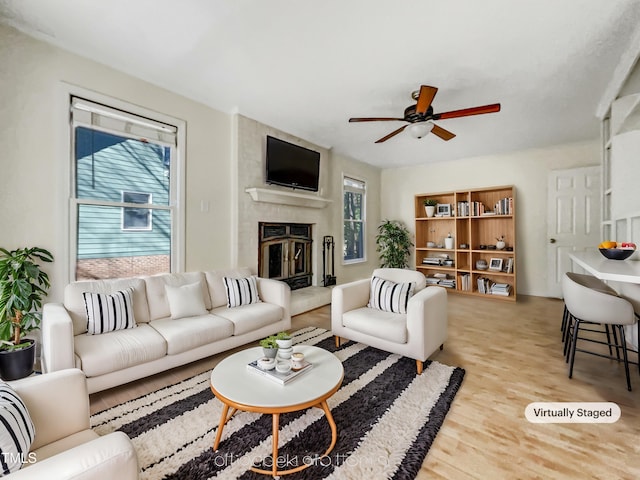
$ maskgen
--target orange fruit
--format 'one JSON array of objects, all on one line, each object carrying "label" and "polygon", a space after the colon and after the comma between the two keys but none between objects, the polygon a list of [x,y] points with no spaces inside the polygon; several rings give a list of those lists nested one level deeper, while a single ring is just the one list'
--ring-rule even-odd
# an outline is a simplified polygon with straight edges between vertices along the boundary
[{"label": "orange fruit", "polygon": [[616,248],[617,244],[617,242],[613,241],[605,241],[601,242],[598,248],[602,248],[607,249],[612,248]]}]

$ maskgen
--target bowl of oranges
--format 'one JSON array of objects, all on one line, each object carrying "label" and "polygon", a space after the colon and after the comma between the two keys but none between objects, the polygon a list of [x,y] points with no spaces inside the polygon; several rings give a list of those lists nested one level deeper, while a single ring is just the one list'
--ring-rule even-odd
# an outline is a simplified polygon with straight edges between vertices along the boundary
[{"label": "bowl of oranges", "polygon": [[608,259],[619,260],[624,260],[630,257],[634,253],[636,249],[636,244],[629,242],[625,242],[605,241],[600,243],[598,247],[599,251]]}]

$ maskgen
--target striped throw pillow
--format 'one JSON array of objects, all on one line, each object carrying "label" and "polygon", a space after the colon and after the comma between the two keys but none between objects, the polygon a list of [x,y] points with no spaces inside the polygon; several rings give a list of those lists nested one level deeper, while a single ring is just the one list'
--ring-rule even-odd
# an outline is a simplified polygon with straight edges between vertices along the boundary
[{"label": "striped throw pillow", "polygon": [[137,327],[134,315],[132,298],[133,292],[133,288],[129,288],[124,290],[109,294],[85,292],[83,294],[87,316],[87,333],[91,335]]},{"label": "striped throw pillow", "polygon": [[227,305],[229,308],[256,303],[261,301],[258,295],[256,278],[252,275],[251,277],[241,278],[237,278],[223,277],[227,295]]},{"label": "striped throw pillow", "polygon": [[393,313],[406,313],[408,301],[413,294],[415,286],[415,282],[405,283],[397,283],[377,277],[373,276],[371,280],[370,297],[368,307]]},{"label": "striped throw pillow", "polygon": [[24,402],[8,384],[0,381],[0,468],[1,476],[7,475],[20,469],[25,462],[29,461],[29,451],[35,436],[35,429]]}]

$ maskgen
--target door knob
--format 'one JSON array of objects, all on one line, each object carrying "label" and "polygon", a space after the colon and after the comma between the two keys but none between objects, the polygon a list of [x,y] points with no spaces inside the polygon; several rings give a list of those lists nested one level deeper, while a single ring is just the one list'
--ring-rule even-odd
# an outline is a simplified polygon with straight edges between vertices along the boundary
[{"label": "door knob", "polygon": [[555,238],[551,238],[549,241],[551,244],[556,243],[556,239]]}]

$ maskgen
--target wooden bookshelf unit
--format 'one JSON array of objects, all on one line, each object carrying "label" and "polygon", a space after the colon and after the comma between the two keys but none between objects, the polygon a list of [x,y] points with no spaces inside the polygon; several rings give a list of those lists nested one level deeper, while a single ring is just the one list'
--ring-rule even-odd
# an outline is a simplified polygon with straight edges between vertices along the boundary
[{"label": "wooden bookshelf unit", "polygon": [[[438,284],[449,288],[457,293],[481,296],[498,300],[516,301],[516,283],[515,192],[514,186],[498,186],[486,188],[422,194],[415,195],[415,255],[416,269],[426,275],[428,284]],[[427,217],[424,203],[425,199],[435,199],[438,204],[436,216]],[[446,248],[445,238],[450,234],[453,238],[453,248]],[[495,248],[500,238],[504,239],[505,247],[500,249]],[[487,269],[478,269],[478,261],[486,261]],[[451,216],[445,216],[448,209]]]}]

